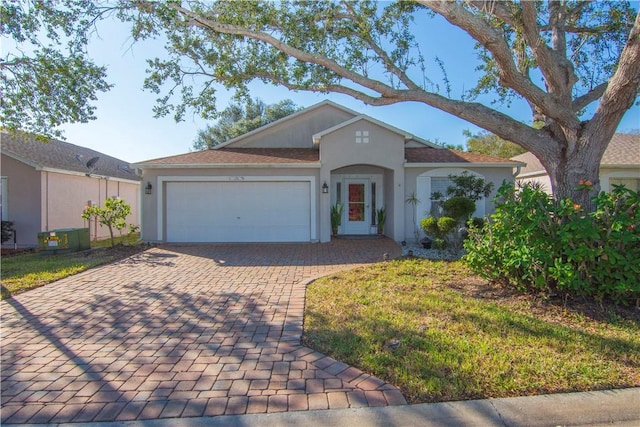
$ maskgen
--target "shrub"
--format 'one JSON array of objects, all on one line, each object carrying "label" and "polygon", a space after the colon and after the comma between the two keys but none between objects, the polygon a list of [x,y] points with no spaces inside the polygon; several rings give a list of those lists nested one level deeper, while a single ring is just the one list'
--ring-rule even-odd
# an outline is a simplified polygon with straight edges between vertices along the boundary
[{"label": "shrub", "polygon": [[426,234],[431,236],[435,238],[443,238],[450,232],[455,228],[458,223],[455,219],[448,217],[443,217],[437,218],[430,216],[421,220],[421,227]]},{"label": "shrub", "polygon": [[467,225],[471,228],[480,229],[484,226],[485,222],[484,218],[476,217],[472,218],[471,218],[467,221]]},{"label": "shrub", "polygon": [[471,228],[469,238],[464,245],[469,254],[464,257],[473,270],[485,278],[513,285],[521,289],[590,297],[600,301],[606,298],[625,304],[640,298],[640,208],[640,195],[623,187],[617,187],[609,194],[602,192],[593,199],[596,211],[588,213],[568,199],[555,201],[537,187],[525,186],[518,192],[512,185],[503,185],[498,192],[498,200],[495,212],[481,229]]},{"label": "shrub", "polygon": [[433,242],[432,247],[435,249],[444,249],[451,245],[452,251],[459,251],[461,248],[461,228],[460,222],[453,218],[449,217],[444,217],[436,218],[431,216],[422,219],[420,223],[421,227],[425,233],[433,238]]},{"label": "shrub", "polygon": [[453,218],[459,221],[465,220],[471,216],[474,212],[476,208],[475,202],[467,197],[451,197],[443,203],[443,207],[445,215],[446,216]]}]

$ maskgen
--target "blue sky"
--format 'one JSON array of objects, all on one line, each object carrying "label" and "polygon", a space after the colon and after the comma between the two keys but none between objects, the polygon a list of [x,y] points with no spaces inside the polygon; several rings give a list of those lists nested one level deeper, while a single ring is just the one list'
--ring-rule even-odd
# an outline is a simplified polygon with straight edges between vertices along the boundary
[{"label": "blue sky", "polygon": [[[158,40],[132,44],[127,25],[117,22],[107,21],[99,24],[97,37],[92,40],[88,50],[97,63],[108,67],[108,81],[116,85],[111,91],[99,95],[96,113],[97,119],[88,123],[65,125],[63,129],[67,142],[91,148],[129,162],[134,162],[189,152],[198,130],[204,128],[208,122],[189,114],[184,122],[176,123],[171,116],[154,119],[152,110],[157,96],[142,89],[147,58],[163,57],[163,43]],[[328,99],[412,133],[425,139],[453,144],[464,144],[463,130],[480,131],[476,126],[420,103],[403,103],[382,107],[372,107],[344,95],[295,92],[282,88],[257,83],[252,85],[252,96],[259,97],[268,104],[289,98],[303,108]],[[468,35],[439,20],[429,20],[424,23],[429,26],[428,34],[437,36],[424,37],[421,43],[421,51],[428,61],[430,76],[434,82],[442,84],[442,74],[433,60],[436,56],[444,63],[454,98],[475,85],[473,42]],[[617,129],[622,132],[640,128],[640,107],[634,106],[625,116]],[[509,106],[495,107],[527,123],[530,119],[529,108],[522,102],[517,102]],[[229,95],[222,91],[218,97],[218,108],[223,109],[229,100]]]}]

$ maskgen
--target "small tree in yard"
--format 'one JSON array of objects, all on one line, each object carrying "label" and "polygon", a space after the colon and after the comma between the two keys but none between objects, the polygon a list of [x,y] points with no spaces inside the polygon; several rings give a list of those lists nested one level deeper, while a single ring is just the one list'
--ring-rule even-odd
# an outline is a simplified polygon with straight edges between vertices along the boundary
[{"label": "small tree in yard", "polygon": [[107,226],[110,232],[111,246],[114,247],[115,245],[113,229],[121,230],[127,227],[126,218],[131,212],[131,207],[123,200],[119,198],[110,198],[105,201],[104,208],[100,208],[99,206],[87,206],[82,214],[82,218],[86,220],[90,220],[92,216],[96,217],[101,226]]},{"label": "small tree in yard", "polygon": [[483,178],[474,176],[466,171],[464,171],[459,175],[449,175],[449,179],[455,183],[447,188],[447,195],[451,197],[464,197],[476,202],[483,197],[489,197],[495,185],[491,182],[487,183]]}]

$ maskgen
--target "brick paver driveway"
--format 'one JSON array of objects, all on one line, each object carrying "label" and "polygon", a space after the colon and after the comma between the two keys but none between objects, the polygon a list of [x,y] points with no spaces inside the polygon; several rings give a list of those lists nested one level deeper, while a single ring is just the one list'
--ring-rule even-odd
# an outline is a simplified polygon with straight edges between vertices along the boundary
[{"label": "brick paver driveway", "polygon": [[217,245],[170,246],[154,248],[126,260],[73,276],[2,302],[2,423],[47,423],[128,420],[373,406],[406,403],[399,391],[384,382],[300,345],[303,321],[305,283],[311,278],[359,264],[381,261],[385,252],[394,258],[401,250],[389,239],[372,240],[339,240],[326,244]]}]

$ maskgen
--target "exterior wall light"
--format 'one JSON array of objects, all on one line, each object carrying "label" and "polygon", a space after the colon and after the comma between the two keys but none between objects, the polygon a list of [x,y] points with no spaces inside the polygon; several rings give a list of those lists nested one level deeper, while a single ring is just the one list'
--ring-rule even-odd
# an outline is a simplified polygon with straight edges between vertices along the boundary
[{"label": "exterior wall light", "polygon": [[323,194],[327,194],[329,192],[329,188],[326,182],[327,181],[325,181],[322,186],[322,188],[321,186],[322,192]]},{"label": "exterior wall light", "polygon": [[148,182],[145,188],[145,194],[149,194],[148,195],[152,194],[152,184],[149,182]]}]

